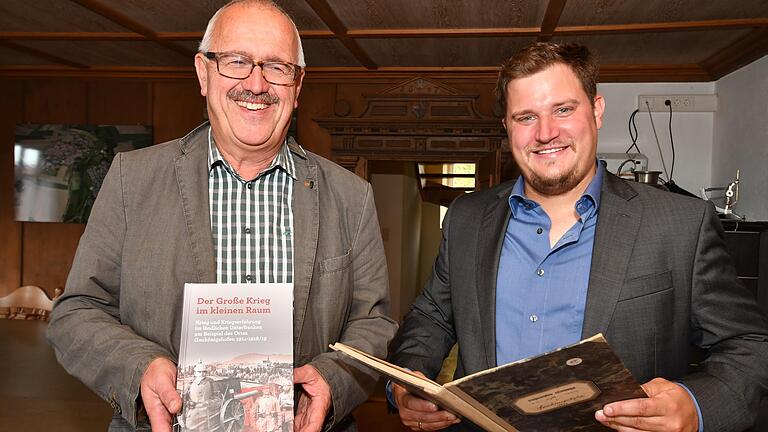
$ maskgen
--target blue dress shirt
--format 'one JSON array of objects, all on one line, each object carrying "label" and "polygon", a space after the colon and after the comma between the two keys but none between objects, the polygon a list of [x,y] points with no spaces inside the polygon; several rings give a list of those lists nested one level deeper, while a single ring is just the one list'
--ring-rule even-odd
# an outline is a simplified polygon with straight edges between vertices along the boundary
[{"label": "blue dress shirt", "polygon": [[511,214],[504,237],[497,276],[496,299],[496,358],[499,365],[544,353],[580,341],[581,337],[586,299],[603,176],[603,169],[597,169],[596,174],[574,207],[579,219],[551,248],[549,237],[552,222],[539,204],[525,197],[522,176],[514,185],[509,198]]}]

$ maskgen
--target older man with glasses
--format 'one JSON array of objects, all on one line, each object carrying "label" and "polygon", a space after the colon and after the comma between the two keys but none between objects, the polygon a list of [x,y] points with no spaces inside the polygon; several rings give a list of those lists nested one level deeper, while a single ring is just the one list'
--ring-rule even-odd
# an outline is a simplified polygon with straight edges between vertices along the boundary
[{"label": "older man with glasses", "polygon": [[172,415],[179,411],[182,402],[175,388],[183,287],[186,282],[246,283],[251,282],[294,283],[294,382],[300,390],[294,429],[308,431],[354,429],[350,411],[366,399],[378,377],[327,350],[328,344],[340,341],[382,357],[397,325],[386,315],[388,286],[386,264],[370,185],[347,171],[301,148],[287,133],[293,109],[297,107],[305,66],[299,34],[292,20],[271,1],[241,0],[224,5],[210,20],[194,63],[210,120],[181,139],[117,156],[100,192],[81,242],[65,289],[52,314],[49,337],[63,366],[109,402],[115,410],[110,431],[139,430],[170,431]]}]

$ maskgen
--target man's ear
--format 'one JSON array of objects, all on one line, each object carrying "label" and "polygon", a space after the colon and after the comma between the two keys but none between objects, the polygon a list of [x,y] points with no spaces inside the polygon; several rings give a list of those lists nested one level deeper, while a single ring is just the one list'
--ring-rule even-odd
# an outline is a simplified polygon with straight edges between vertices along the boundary
[{"label": "man's ear", "polygon": [[304,75],[304,70],[302,69],[296,85],[296,91],[294,103],[294,107],[292,108],[296,109],[298,106],[298,100],[300,92],[302,88]]},{"label": "man's ear", "polygon": [[597,129],[600,129],[602,125],[602,117],[604,112],[605,106],[605,102],[604,98],[600,95],[596,95],[594,99],[594,115]]},{"label": "man's ear", "polygon": [[195,67],[198,80],[200,87],[200,92],[203,97],[207,96],[207,79],[208,81],[207,61],[202,53],[197,53],[195,56]]},{"label": "man's ear", "polygon": [[507,130],[506,117],[501,118],[502,124],[505,130]]}]

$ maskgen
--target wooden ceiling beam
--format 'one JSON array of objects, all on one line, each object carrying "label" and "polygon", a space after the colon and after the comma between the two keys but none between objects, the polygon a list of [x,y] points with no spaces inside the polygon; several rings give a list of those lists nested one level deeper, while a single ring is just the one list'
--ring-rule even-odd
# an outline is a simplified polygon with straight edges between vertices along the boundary
[{"label": "wooden ceiling beam", "polygon": [[171,50],[190,58],[196,53],[185,48],[172,43],[166,40],[160,39],[155,31],[130,17],[115,10],[109,7],[97,0],[69,0],[127,29],[144,36],[149,40],[157,43]]},{"label": "wooden ceiling beam", "polygon": [[366,68],[370,70],[375,70],[378,66],[368,55],[357,42],[348,36],[348,30],[328,4],[326,0],[305,0],[309,5],[326,25],[334,34],[337,39],[344,45],[357,60],[361,64]]},{"label": "wooden ceiling beam", "polygon": [[727,74],[760,58],[768,53],[768,28],[760,28],[752,31],[746,34],[708,58],[701,62],[701,67],[708,71],[713,80],[719,79]]},{"label": "wooden ceiling beam", "polygon": [[540,35],[538,36],[537,41],[544,42],[551,40],[553,34],[558,25],[561,16],[566,4],[567,0],[550,0],[547,6],[541,25]]},{"label": "wooden ceiling beam", "polygon": [[486,37],[531,37],[539,35],[540,31],[539,27],[532,27],[528,28],[425,28],[403,29],[366,29],[348,30],[347,35],[355,39],[376,38],[437,38]]},{"label": "wooden ceiling beam", "polygon": [[558,27],[554,30],[554,34],[559,36],[576,35],[619,34],[659,32],[700,31],[715,30],[755,28],[768,27],[768,18],[751,18],[747,19],[730,19],[716,20],[671,22],[628,24],[606,25],[568,26],[562,26]]},{"label": "wooden ceiling beam", "polygon": [[[498,72],[498,67],[381,67],[374,71],[361,67],[308,67],[305,81],[330,82],[353,80],[372,82],[379,80],[399,80],[411,78],[416,75],[439,79],[470,79],[476,82],[495,83]],[[54,66],[0,66],[0,77],[83,77],[104,78],[195,79],[194,68],[190,66],[178,67],[93,67],[85,69],[77,69],[61,66],[55,67]],[[699,65],[691,64],[663,65],[631,65],[609,64],[601,67],[599,82],[707,82],[713,79],[709,72]]]},{"label": "wooden ceiling beam", "polygon": [[22,40],[55,41],[143,41],[147,39],[143,36],[133,32],[0,32],[0,40]]},{"label": "wooden ceiling beam", "polygon": [[[59,40],[70,41],[146,41],[150,40],[147,36],[134,32],[4,32],[0,31],[0,40],[40,40],[55,41]],[[166,41],[201,41],[204,32],[156,32],[156,39]],[[333,32],[326,30],[304,30],[299,32],[302,39],[326,39],[335,38]]]},{"label": "wooden ceiling beam", "polygon": [[643,64],[639,65],[609,64],[600,67],[599,78],[599,82],[707,82],[712,81],[712,77],[707,70],[696,64]]},{"label": "wooden ceiling beam", "polygon": [[12,49],[21,52],[54,62],[55,63],[78,69],[87,69],[88,66],[46,52],[33,48],[10,41],[4,40],[0,40],[0,46],[4,46]]},{"label": "wooden ceiling beam", "polygon": [[[563,36],[670,32],[697,31],[736,29],[749,29],[768,28],[768,18],[748,18],[744,19],[732,19],[631,24],[572,26],[557,26],[552,33],[556,36]],[[528,27],[526,28],[424,28],[362,29],[346,30],[346,34],[350,39],[391,38],[451,38],[474,37],[531,37],[541,35],[542,29],[538,27]],[[37,40],[106,41],[144,41],[151,40],[146,36],[136,32],[0,32],[0,40]],[[168,41],[198,41],[202,39],[203,32],[157,32],[153,34],[157,40]],[[302,39],[336,39],[335,33],[329,30],[299,30]]]}]

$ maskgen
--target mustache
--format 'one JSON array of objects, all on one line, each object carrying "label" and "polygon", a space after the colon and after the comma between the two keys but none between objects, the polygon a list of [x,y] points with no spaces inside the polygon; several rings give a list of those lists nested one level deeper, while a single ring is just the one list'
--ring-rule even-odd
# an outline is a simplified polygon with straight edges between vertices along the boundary
[{"label": "mustache", "polygon": [[265,92],[264,93],[256,94],[249,90],[241,89],[232,89],[227,92],[227,97],[233,100],[238,100],[250,103],[270,104],[274,104],[279,102],[279,97],[271,95]]}]

